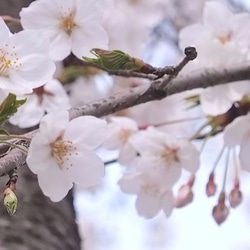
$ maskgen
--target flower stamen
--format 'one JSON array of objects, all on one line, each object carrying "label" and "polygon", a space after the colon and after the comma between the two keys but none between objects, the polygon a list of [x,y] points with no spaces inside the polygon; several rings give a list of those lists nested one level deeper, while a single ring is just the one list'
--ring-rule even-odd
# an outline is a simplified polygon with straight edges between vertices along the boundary
[{"label": "flower stamen", "polygon": [[70,12],[63,12],[63,14],[61,14],[60,28],[61,27],[69,36],[73,30],[74,29],[78,26],[77,25],[74,21],[75,14],[74,11],[67,10]]},{"label": "flower stamen", "polygon": [[[77,147],[74,146],[71,140],[59,140],[57,141],[51,145],[52,149],[52,156],[55,157],[59,165],[60,166],[66,165],[65,164],[68,160],[69,162],[71,155],[72,157],[72,152],[77,150]],[[68,167],[72,167],[72,164],[68,164],[70,165],[65,168],[68,169],[70,168]],[[73,153],[76,155],[79,153]]]},{"label": "flower stamen", "polygon": [[[18,56],[17,58],[17,53],[12,52],[12,53],[9,52],[4,49],[0,48],[0,75],[6,77],[8,77],[9,76],[11,71],[15,70],[21,66],[22,64],[18,62],[19,60]],[[5,44],[5,47],[9,49],[9,45],[7,44]],[[13,45],[12,50],[15,50],[15,46],[14,47]]]},{"label": "flower stamen", "polygon": [[159,188],[156,187],[156,185],[149,183],[147,183],[143,185],[142,184],[141,188],[145,193],[151,196],[155,196],[154,197],[158,196],[160,192]]}]

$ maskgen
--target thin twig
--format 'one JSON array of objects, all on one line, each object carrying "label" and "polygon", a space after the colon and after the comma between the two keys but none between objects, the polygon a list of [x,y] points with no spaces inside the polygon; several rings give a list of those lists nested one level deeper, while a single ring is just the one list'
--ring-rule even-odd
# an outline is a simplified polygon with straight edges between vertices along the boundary
[{"label": "thin twig", "polygon": [[1,16],[1,18],[6,22],[11,22],[20,24],[20,22],[21,24],[20,19],[16,18],[13,17],[8,15]]}]

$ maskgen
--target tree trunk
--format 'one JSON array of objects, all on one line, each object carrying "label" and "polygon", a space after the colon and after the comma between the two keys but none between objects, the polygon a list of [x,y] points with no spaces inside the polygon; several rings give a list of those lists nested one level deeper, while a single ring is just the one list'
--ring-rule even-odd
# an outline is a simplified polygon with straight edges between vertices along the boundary
[{"label": "tree trunk", "polygon": [[[0,249],[3,250],[50,250],[80,250],[80,240],[75,219],[75,214],[73,206],[73,197],[71,192],[63,201],[55,204],[43,195],[40,189],[35,175],[30,172],[26,166],[19,169],[18,173],[19,177],[17,183],[17,187],[16,194],[18,198],[18,208],[15,216],[11,217],[8,214],[3,204],[0,203]],[[4,190],[4,186],[8,179],[2,178],[0,190]]]},{"label": "tree trunk", "polygon": [[[32,174],[26,166],[19,169],[16,194],[18,198],[18,208],[15,216],[11,217],[8,214],[3,204],[0,203],[0,250],[80,250],[80,239],[75,219],[75,213],[73,205],[73,197],[71,192],[62,202],[54,203],[44,196],[39,188],[36,176]],[[0,2],[0,15],[9,15],[15,17],[19,17],[19,12],[21,8],[28,5],[33,0],[4,0]],[[7,178],[0,178],[0,193],[4,191]],[[12,31],[20,30],[21,26],[18,24],[10,24],[9,25]]]}]

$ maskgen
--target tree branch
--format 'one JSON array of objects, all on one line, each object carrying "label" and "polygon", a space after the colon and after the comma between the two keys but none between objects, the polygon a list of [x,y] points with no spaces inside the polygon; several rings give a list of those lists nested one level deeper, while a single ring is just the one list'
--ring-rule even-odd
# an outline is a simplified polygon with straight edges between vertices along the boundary
[{"label": "tree branch", "polygon": [[22,151],[16,148],[14,148],[7,154],[1,158],[0,159],[0,177],[9,174],[13,169],[17,168],[17,169],[22,166],[26,163],[26,157],[27,155]]},{"label": "tree branch", "polygon": [[[106,99],[104,99],[76,108],[72,108],[69,110],[70,116],[70,120],[80,116],[91,115],[98,117],[102,117],[133,106],[155,100],[159,100],[171,95],[198,88],[205,88],[226,83],[250,79],[250,65],[239,65],[230,67],[217,69],[204,69],[181,75],[173,79],[168,77],[154,81],[150,84],[146,84],[138,87],[129,89],[113,95]],[[7,175],[12,170],[17,167],[17,168],[25,164],[26,156],[23,152],[15,148],[11,152],[0,159],[0,176]]]},{"label": "tree branch", "polygon": [[179,76],[173,79],[169,82],[169,77],[151,82],[151,85],[147,84],[138,87],[132,88],[110,96],[109,98],[90,103],[80,107],[70,108],[70,119],[85,115],[91,115],[99,117],[105,116],[139,104],[155,100],[159,100],[171,95],[189,90],[200,88],[205,88],[218,85],[236,81],[246,80],[250,80],[250,65],[240,65],[231,67],[215,69],[206,69],[198,70],[185,74]]}]

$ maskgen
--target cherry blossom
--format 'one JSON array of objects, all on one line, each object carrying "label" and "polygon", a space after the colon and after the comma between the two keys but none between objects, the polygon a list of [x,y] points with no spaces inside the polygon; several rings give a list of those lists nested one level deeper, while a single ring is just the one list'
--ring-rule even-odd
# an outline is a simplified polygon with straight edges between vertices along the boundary
[{"label": "cherry blossom", "polygon": [[3,20],[0,17],[0,30],[1,34],[0,43],[0,73],[1,89],[5,90],[14,94],[26,94],[31,93],[33,88],[39,87],[51,79],[55,69],[55,65],[49,58],[49,40],[41,33],[37,31],[33,31],[29,30],[20,32],[12,35]]},{"label": "cherry blossom", "polygon": [[[228,66],[237,63],[245,63],[248,59],[250,37],[247,31],[250,24],[250,18],[248,14],[234,14],[222,3],[211,1],[210,2],[206,2],[203,14],[203,19],[202,23],[193,24],[182,29],[179,35],[180,39],[179,44],[181,48],[192,45],[196,47],[199,56],[185,69],[187,70],[201,68],[218,68]],[[248,80],[243,82],[237,82],[220,86],[211,87],[202,91],[200,97],[201,107],[205,114],[216,116],[217,115],[227,112],[235,101],[241,100],[244,95],[249,93],[249,84]]]},{"label": "cherry blossom", "polygon": [[104,175],[104,165],[102,161],[92,150],[101,145],[105,139],[106,121],[90,116],[79,117],[69,122],[69,115],[67,111],[63,111],[53,114],[48,114],[41,120],[39,130],[32,140],[29,150],[27,159],[27,163],[32,172],[37,174],[39,185],[45,195],[55,202],[62,200],[73,186],[73,182],[83,187],[88,187],[99,184]]},{"label": "cherry blossom", "polygon": [[122,191],[126,193],[133,194],[137,194],[136,207],[138,214],[146,218],[152,218],[158,214],[162,208],[167,216],[171,216],[170,215],[174,206],[174,200],[172,190],[166,186],[166,181],[160,179],[154,178],[146,173],[134,173],[130,174],[124,175],[122,179],[118,183]]},{"label": "cherry blossom", "polygon": [[247,170],[245,171],[250,171],[249,159],[250,145],[250,116],[249,114],[245,116],[241,116],[237,118],[227,126],[226,127],[224,131],[224,139],[225,145],[230,147],[240,145],[239,159],[241,164],[242,169]]},{"label": "cherry blossom", "polygon": [[69,102],[69,98],[65,90],[59,81],[55,79],[53,79],[44,85],[44,86],[34,89],[32,94],[22,97],[27,99],[26,103],[19,108],[17,113],[9,120],[13,125],[17,125],[21,128],[28,128],[37,125],[41,119],[45,114],[45,112],[49,113],[51,112],[55,112],[59,110],[67,110],[70,106]]},{"label": "cherry blossom", "polygon": [[[233,103],[242,99],[244,95],[250,93],[249,81],[243,81],[239,82],[235,82],[224,85],[221,85],[207,88],[202,91],[200,95],[201,107],[204,113],[206,114],[215,116],[226,112],[230,109]],[[206,42],[201,40],[199,44],[197,44],[197,48],[199,55],[199,59],[195,62],[195,67],[213,68],[229,66],[235,63],[241,64],[247,60],[247,55],[239,50],[239,48],[233,45],[229,44],[224,45],[220,43],[211,43],[207,44]]]},{"label": "cherry blossom", "polygon": [[133,120],[129,118],[125,117],[111,117],[109,122],[108,125],[108,129],[107,138],[103,146],[108,149],[119,149],[120,153],[118,159],[119,163],[126,165],[132,163],[136,156],[136,151],[130,141],[131,136],[137,132],[138,128],[137,123]]},{"label": "cherry blossom", "polygon": [[137,171],[150,171],[151,174],[160,176],[162,178],[171,186],[178,180],[181,174],[182,168],[183,168],[194,174],[198,170],[199,164],[199,153],[192,143],[188,139],[182,138],[177,138],[171,135],[159,130],[152,127],[149,127],[146,131],[142,131],[136,135],[131,138],[131,142],[133,146],[137,151],[141,155],[137,163]]},{"label": "cherry blossom", "polygon": [[111,88],[113,84],[113,81],[111,77],[104,73],[105,74],[99,74],[92,76],[84,77],[80,77],[75,80],[70,86],[69,90],[70,94],[70,102],[73,107],[80,106],[90,102],[96,101],[96,100],[108,97],[110,93]]},{"label": "cherry blossom", "polygon": [[51,42],[50,45],[50,50],[51,58],[56,61],[61,60],[68,56],[71,52],[82,60],[82,56],[91,56],[89,50],[95,47],[102,48],[107,48],[108,37],[106,32],[102,26],[102,12],[104,7],[100,0],[88,0],[84,1],[80,0],[39,0],[31,3],[27,8],[23,8],[20,14],[22,26],[26,29],[37,29],[41,31],[49,37]]},{"label": "cherry blossom", "polygon": [[196,45],[199,39],[206,37],[208,43],[212,41],[216,41],[224,45],[228,43],[234,44],[239,47],[244,51],[249,50],[250,36],[248,32],[250,23],[250,16],[246,13],[234,14],[226,5],[220,2],[216,1],[208,1],[205,5],[203,12],[203,16],[202,23],[193,24],[186,27],[181,30],[180,35],[180,44],[181,48],[192,45]]}]

